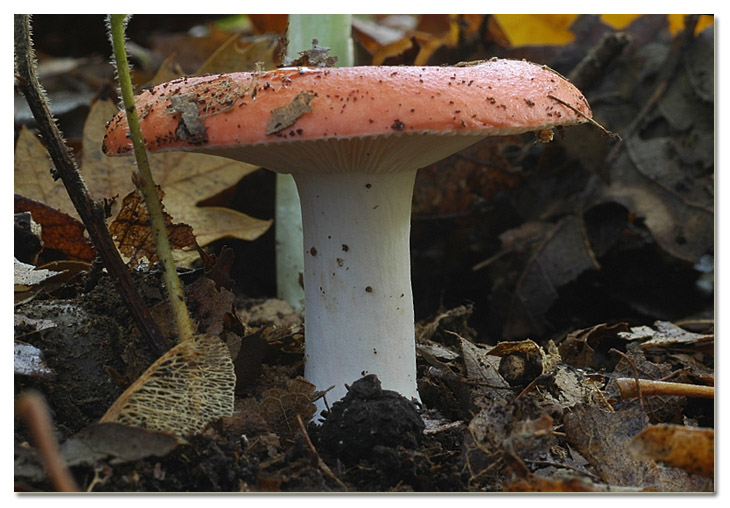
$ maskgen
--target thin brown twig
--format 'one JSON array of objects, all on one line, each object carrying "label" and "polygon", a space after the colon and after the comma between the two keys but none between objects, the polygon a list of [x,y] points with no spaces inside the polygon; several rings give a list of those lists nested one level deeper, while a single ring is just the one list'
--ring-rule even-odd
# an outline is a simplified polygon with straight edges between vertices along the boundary
[{"label": "thin brown twig", "polygon": [[16,404],[16,410],[18,414],[27,424],[34,443],[43,462],[49,479],[54,488],[58,492],[78,492],[79,488],[69,470],[67,465],[60,452],[59,445],[53,434],[53,425],[48,407],[41,394],[34,392],[19,394]]},{"label": "thin brown twig", "polygon": [[115,246],[105,222],[106,217],[104,204],[92,198],[82,178],[75,159],[67,146],[51,112],[44,91],[37,78],[35,57],[31,37],[30,16],[15,14],[14,18],[15,64],[18,89],[25,97],[55,168],[54,177],[60,178],[93,243],[98,255],[115,283],[126,306],[141,333],[156,354],[161,356],[168,348],[165,339],[142,300],[135,286],[130,273]]},{"label": "thin brown twig", "polygon": [[570,109],[589,123],[598,128],[605,135],[610,138],[617,141],[621,141],[621,136],[617,133],[610,131],[603,126],[591,117],[588,116],[576,108],[561,99],[550,94],[548,94],[547,97],[554,100],[564,106]]},{"label": "thin brown twig", "polygon": [[296,417],[299,427],[308,446],[311,452],[316,459],[319,467],[324,473],[339,485],[346,491],[348,490],[346,485],[334,474],[326,463],[322,460],[309,436],[305,426],[299,414],[297,414]]},{"label": "thin brown twig", "polygon": [[630,398],[637,397],[639,393],[645,396],[657,395],[664,396],[681,396],[699,398],[714,398],[714,387],[710,386],[645,379],[623,378],[617,378],[616,382],[623,398]]},{"label": "thin brown twig", "polygon": [[637,395],[642,412],[646,415],[643,399],[642,393],[641,386],[639,382],[639,371],[634,361],[630,358],[624,353],[614,348],[608,349],[608,353],[613,353],[617,354],[627,361],[632,369],[637,386]]}]

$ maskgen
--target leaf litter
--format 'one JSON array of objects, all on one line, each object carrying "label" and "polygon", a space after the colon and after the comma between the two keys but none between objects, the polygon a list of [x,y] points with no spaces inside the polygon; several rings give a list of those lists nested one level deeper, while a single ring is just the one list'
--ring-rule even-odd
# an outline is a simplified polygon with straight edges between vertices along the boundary
[{"label": "leaf litter", "polygon": [[[714,336],[711,319],[673,319],[665,304],[637,291],[615,293],[629,302],[618,313],[595,294],[576,305],[570,294],[584,283],[604,285],[603,273],[615,281],[658,259],[680,273],[711,251],[713,186],[706,107],[709,102],[706,35],[696,39],[677,67],[678,77],[634,131],[626,129],[638,108],[636,75],[648,84],[669,54],[668,43],[652,39],[664,30],[661,17],[644,16],[625,29],[641,46],[619,56],[587,92],[619,101],[591,100],[603,123],[624,135],[624,148],[607,168],[600,165],[611,147],[588,134],[561,133],[537,155],[519,139],[489,140],[442,163],[458,167],[460,185],[434,183],[436,171],[423,170],[414,198],[414,270],[428,286],[431,271],[421,269],[438,246],[422,250],[418,228],[449,229],[450,248],[441,266],[479,267],[436,296],[439,306],[416,302],[431,313],[418,323],[418,366],[424,430],[412,442],[390,443],[383,439],[359,456],[332,444],[308,418],[315,393],[300,376],[305,332],[299,316],[277,300],[241,297],[221,271],[211,280],[197,270],[186,273],[186,292],[201,328],[224,338],[238,373],[249,374],[237,387],[234,412],[172,446],[169,434],[151,434],[146,456],[99,445],[96,422],[112,403],[152,362],[104,276],[86,296],[77,282],[26,303],[21,311],[33,321],[50,319],[56,326],[35,328],[16,322],[16,334],[33,347],[32,358],[42,358],[55,377],[19,375],[15,388],[40,388],[50,401],[62,441],[103,452],[68,460],[76,476],[95,491],[657,491],[696,492],[714,490],[713,402],[674,396],[621,397],[618,379],[636,379],[710,386],[714,385]],[[575,44],[531,50],[509,48],[493,17],[433,17],[429,23],[387,19],[390,40],[375,30],[387,20],[356,24],[357,38],[375,62],[437,62],[459,45],[471,60],[483,58],[479,48],[485,39],[506,55],[544,61],[608,30],[596,17],[580,17],[574,26]],[[191,224],[200,245],[247,233],[224,224],[225,211],[190,206],[235,185],[253,170],[239,166],[231,174],[202,160],[188,165],[168,154],[157,169],[173,219]],[[83,148],[84,174],[116,213],[119,196],[129,193],[131,168]],[[22,194],[51,181],[46,155],[22,131],[16,155],[16,187],[30,181]],[[16,488],[48,489],[40,463],[16,426]],[[103,119],[114,106],[100,101],[93,106],[83,146],[98,146]],[[591,302],[613,320],[585,319],[561,320],[560,305],[567,300],[577,310]],[[170,320],[157,291],[145,294],[161,324]],[[51,185],[34,199],[61,210]],[[159,287],[158,272],[136,273],[144,287]],[[150,432],[125,426],[131,447]],[[637,438],[656,430],[662,431],[651,445]],[[468,297],[472,283],[491,299]],[[483,329],[484,316],[497,317],[497,324]],[[32,168],[33,179],[17,175],[20,168]],[[231,50],[242,40],[222,38]],[[452,306],[454,286],[464,292]],[[264,53],[274,46],[269,39],[259,47]],[[689,436],[671,437],[676,426]],[[356,393],[376,391],[353,385]],[[680,316],[692,316],[692,309],[684,307]],[[351,410],[350,400],[337,408]],[[648,269],[634,279],[647,279]],[[465,248],[455,241],[466,236]]]}]

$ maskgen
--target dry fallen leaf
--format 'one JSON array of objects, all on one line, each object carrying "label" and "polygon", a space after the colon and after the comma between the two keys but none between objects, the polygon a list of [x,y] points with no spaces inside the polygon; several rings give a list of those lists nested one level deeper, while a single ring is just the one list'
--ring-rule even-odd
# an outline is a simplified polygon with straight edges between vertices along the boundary
[{"label": "dry fallen leaf", "polygon": [[169,432],[182,436],[201,432],[208,423],[224,416],[229,416],[233,413],[235,377],[233,366],[227,346],[217,336],[205,335],[181,342],[155,361],[115,402],[101,419],[102,423],[113,422],[156,431]]},{"label": "dry fallen leaf", "polygon": [[286,391],[275,387],[264,392],[259,405],[259,409],[269,428],[285,441],[293,440],[299,429],[296,419],[298,414],[304,422],[308,421],[314,416],[315,406],[312,402],[315,389],[314,385],[300,377],[289,380]]},{"label": "dry fallen leaf", "polygon": [[96,256],[95,251],[85,234],[85,227],[79,220],[46,204],[21,196],[15,195],[15,212],[26,211],[30,212],[34,221],[42,227],[41,236],[44,250],[54,250],[63,253],[64,258],[92,262]]},{"label": "dry fallen leaf", "polygon": [[[150,162],[154,180],[166,191],[165,207],[174,220],[192,226],[199,245],[203,246],[218,239],[228,237],[251,241],[264,234],[273,221],[256,219],[231,209],[220,207],[199,207],[194,204],[216,195],[238,183],[243,177],[257,170],[256,166],[218,157],[181,152],[150,154]],[[83,147],[81,159],[82,173],[93,199],[107,199],[126,195],[134,189],[131,176],[136,168],[132,157],[108,157],[102,153],[101,146],[105,124],[118,110],[110,100],[93,103],[84,128]],[[77,217],[76,212],[62,184],[53,180],[50,175],[51,163],[40,141],[24,128],[20,134],[15,153],[15,192]],[[112,205],[112,216],[119,210],[119,203]]]},{"label": "dry fallen leaf", "polygon": [[697,474],[708,477],[714,476],[714,430],[707,428],[698,428],[686,427],[678,425],[662,424],[646,428],[631,441],[631,449],[637,456],[651,459],[662,462],[673,467],[680,468],[690,473]]},{"label": "dry fallen leaf", "polygon": [[[135,267],[145,258],[151,263],[157,262],[158,258],[155,238],[149,225],[149,216],[144,201],[137,191],[133,191],[123,199],[121,209],[115,220],[109,226],[110,233],[115,240],[121,253],[128,257],[130,266]],[[171,249],[193,248],[196,244],[190,225],[178,223],[174,224],[170,215],[165,212],[163,207],[163,215]],[[162,201],[164,194],[158,185],[157,189],[160,200]]]},{"label": "dry fallen leaf", "polygon": [[219,47],[197,71],[196,75],[250,71],[254,71],[259,64],[263,69],[273,69],[280,63],[279,55],[281,51],[282,38],[276,35],[268,34],[257,36],[243,37],[239,34],[235,34]]},{"label": "dry fallen leaf", "polygon": [[62,182],[53,180],[51,173],[53,165],[43,144],[30,130],[23,126],[20,131],[16,144],[14,162],[14,190],[16,194],[26,197],[67,213],[74,217],[78,217]]}]

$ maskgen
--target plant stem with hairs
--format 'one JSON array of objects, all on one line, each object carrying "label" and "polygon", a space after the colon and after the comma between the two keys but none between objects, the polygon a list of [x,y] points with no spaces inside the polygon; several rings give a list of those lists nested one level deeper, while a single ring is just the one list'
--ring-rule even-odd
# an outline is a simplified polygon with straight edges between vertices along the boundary
[{"label": "plant stem with hairs", "polygon": [[108,19],[111,39],[123,103],[127,118],[138,170],[132,180],[145,201],[149,217],[150,227],[155,238],[157,255],[163,268],[163,275],[178,333],[179,342],[193,339],[193,328],[185,302],[182,288],[173,258],[157,188],[152,176],[136,109],[125,44],[125,25],[130,16],[124,15],[109,15]]},{"label": "plant stem with hairs", "polygon": [[168,350],[164,337],[143,302],[135,286],[131,276],[114,243],[105,222],[106,215],[104,204],[92,198],[82,178],[76,162],[65,142],[61,133],[52,115],[44,92],[37,78],[35,59],[30,32],[30,15],[14,15],[15,58],[16,86],[26,99],[37,125],[55,169],[54,178],[60,178],[78,214],[87,230],[97,253],[118,289],[121,297],[141,333],[155,354],[162,355]]}]

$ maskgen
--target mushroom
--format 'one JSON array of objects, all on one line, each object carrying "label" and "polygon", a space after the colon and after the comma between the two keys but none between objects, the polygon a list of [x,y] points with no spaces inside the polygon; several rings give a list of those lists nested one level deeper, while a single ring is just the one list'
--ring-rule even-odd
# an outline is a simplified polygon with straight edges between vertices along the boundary
[{"label": "mushroom", "polygon": [[[585,122],[592,112],[582,93],[556,72],[544,66],[522,61],[494,59],[473,64],[449,67],[386,67],[293,68],[182,78],[144,91],[136,100],[147,147],[150,151],[187,150],[235,159],[293,175],[300,195],[304,234],[305,270],[305,377],[322,390],[334,387],[326,396],[331,403],[345,396],[347,385],[367,374],[377,374],[384,389],[395,390],[410,399],[419,400],[416,379],[416,359],[409,242],[412,192],[417,170],[489,136],[538,131]],[[125,117],[122,111],[109,123],[103,149],[109,155],[129,154],[131,149]]]}]

